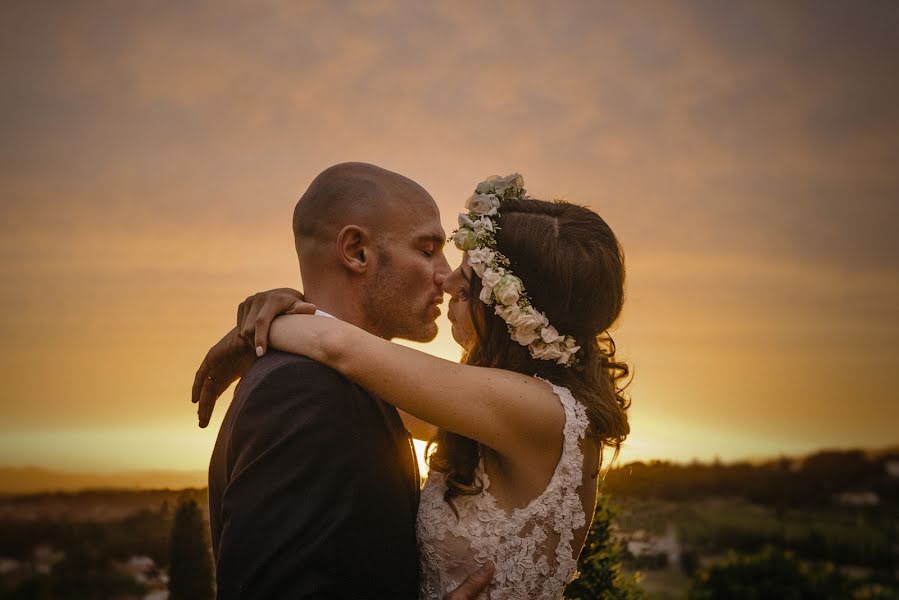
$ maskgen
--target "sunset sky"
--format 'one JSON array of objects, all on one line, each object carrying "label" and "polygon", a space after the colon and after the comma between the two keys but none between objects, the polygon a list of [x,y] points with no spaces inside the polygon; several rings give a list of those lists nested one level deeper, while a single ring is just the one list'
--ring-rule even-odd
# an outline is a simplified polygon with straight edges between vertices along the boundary
[{"label": "sunset sky", "polygon": [[[204,469],[231,392],[222,399],[209,429],[199,430],[189,394],[194,373],[205,352],[232,324],[238,302],[256,290],[300,285],[290,224],[294,203],[315,175],[330,164],[351,160],[373,162],[419,181],[437,199],[448,232],[472,187],[485,176],[520,171],[531,195],[584,203],[600,213],[617,233],[628,257],[627,303],[614,337],[636,375],[630,391],[632,432],[621,459],[730,459],[800,453],[824,447],[881,447],[899,442],[899,16],[896,2],[659,2],[620,3],[231,2],[4,2],[0,12],[0,281],[0,466],[36,465],[67,470]],[[459,357],[445,320],[439,338],[425,349],[450,359]]]}]

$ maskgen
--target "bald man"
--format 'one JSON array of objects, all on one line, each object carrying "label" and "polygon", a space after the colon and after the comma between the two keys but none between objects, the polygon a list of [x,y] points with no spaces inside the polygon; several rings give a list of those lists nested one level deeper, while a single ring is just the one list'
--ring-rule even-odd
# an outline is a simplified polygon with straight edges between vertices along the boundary
[{"label": "bald man", "polygon": [[[218,598],[353,598],[415,599],[418,594],[418,560],[415,533],[419,477],[411,439],[395,409],[326,366],[304,357],[269,350],[258,359],[235,328],[209,352],[197,375],[192,398],[200,401],[200,425],[206,426],[214,399],[239,375],[243,376],[219,432],[209,468],[210,521],[216,562]],[[434,339],[443,282],[451,271],[442,250],[446,238],[434,200],[420,185],[401,175],[364,163],[349,163],[333,166],[318,175],[296,205],[292,225],[306,301],[318,307],[318,313],[344,320],[387,339],[402,338],[424,342]],[[473,598],[489,583],[489,573],[479,573],[455,593],[454,598]]]}]

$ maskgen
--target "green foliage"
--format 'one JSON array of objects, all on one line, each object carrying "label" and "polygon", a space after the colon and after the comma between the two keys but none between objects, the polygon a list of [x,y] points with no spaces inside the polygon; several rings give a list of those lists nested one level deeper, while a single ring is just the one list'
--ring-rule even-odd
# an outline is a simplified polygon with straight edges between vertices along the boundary
[{"label": "green foliage", "polygon": [[616,497],[654,498],[675,501],[693,500],[705,497],[742,497],[752,502],[778,507],[782,510],[788,508],[820,507],[831,503],[835,494],[848,491],[870,491],[876,494],[885,506],[899,506],[899,479],[888,476],[887,467],[888,462],[899,460],[899,452],[883,453],[874,457],[857,450],[854,451],[821,451],[799,460],[783,458],[758,464],[746,462],[681,465],[665,461],[635,462],[611,470],[606,477],[605,489]]},{"label": "green foliage", "polygon": [[611,526],[614,515],[614,509],[605,494],[599,494],[594,519],[589,531],[584,548],[578,560],[579,577],[568,585],[565,591],[565,597],[572,600],[641,600],[647,595],[638,587],[634,579],[621,572],[621,554],[619,546],[611,534]]},{"label": "green foliage", "polygon": [[194,499],[186,498],[181,501],[176,509],[171,539],[170,596],[171,600],[211,600],[214,596],[212,564],[210,551],[207,541],[203,518],[199,505]]},{"label": "green foliage", "polygon": [[700,572],[693,579],[688,594],[688,600],[761,600],[771,598],[790,600],[822,600],[852,598],[851,587],[847,578],[831,565],[824,568],[815,568],[803,565],[792,553],[768,546],[759,553],[752,555],[739,555],[731,553],[726,560]]}]

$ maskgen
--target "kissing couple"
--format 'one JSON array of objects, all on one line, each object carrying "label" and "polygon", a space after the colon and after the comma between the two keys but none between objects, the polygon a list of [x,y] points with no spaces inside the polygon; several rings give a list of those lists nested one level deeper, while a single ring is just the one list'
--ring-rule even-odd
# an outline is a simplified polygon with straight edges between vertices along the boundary
[{"label": "kissing couple", "polygon": [[[617,359],[609,330],[623,309],[624,255],[612,230],[594,211],[569,203],[528,197],[521,176],[492,177],[477,185],[450,239],[463,251],[462,264],[452,271],[443,252],[446,237],[435,201],[425,189],[406,177],[369,164],[345,162],[319,173],[296,205],[292,222],[304,293],[284,288],[252,295],[238,307],[237,325],[210,349],[196,375],[192,395],[204,428],[217,398],[237,379],[241,380],[220,429],[209,467],[209,507],[219,598],[388,599],[560,599],[571,580],[592,519],[603,446],[619,449],[629,429],[621,383],[629,369]],[[446,294],[453,338],[465,351],[459,364],[390,342],[394,337],[423,342],[436,338],[436,319]],[[411,437],[428,441],[428,479],[421,489]]]}]

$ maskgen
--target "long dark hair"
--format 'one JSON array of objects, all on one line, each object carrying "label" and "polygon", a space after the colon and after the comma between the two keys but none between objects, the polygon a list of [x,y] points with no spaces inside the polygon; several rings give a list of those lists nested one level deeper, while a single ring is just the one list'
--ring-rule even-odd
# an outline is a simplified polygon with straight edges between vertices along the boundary
[{"label": "long dark hair", "polygon": [[[511,339],[506,323],[478,298],[482,288],[480,278],[473,276],[469,288],[469,308],[476,334],[476,342],[462,357],[463,364],[505,369],[539,377],[569,389],[586,407],[594,439],[603,445],[614,448],[616,456],[629,430],[626,412],[631,402],[623,394],[629,369],[625,363],[616,361],[614,341],[608,331],[620,314],[623,305],[625,272],[623,252],[613,232],[603,219],[590,209],[561,201],[550,202],[533,199],[503,200],[496,236],[497,249],[509,259],[511,271],[522,280],[534,306],[545,314],[561,335],[573,335],[581,347],[577,354],[577,364],[569,368],[531,357],[527,348]],[[473,476],[479,460],[477,441],[441,429],[429,444],[427,452],[429,468],[446,474],[447,489],[444,498],[455,511],[451,498],[480,493],[483,484]]]}]

